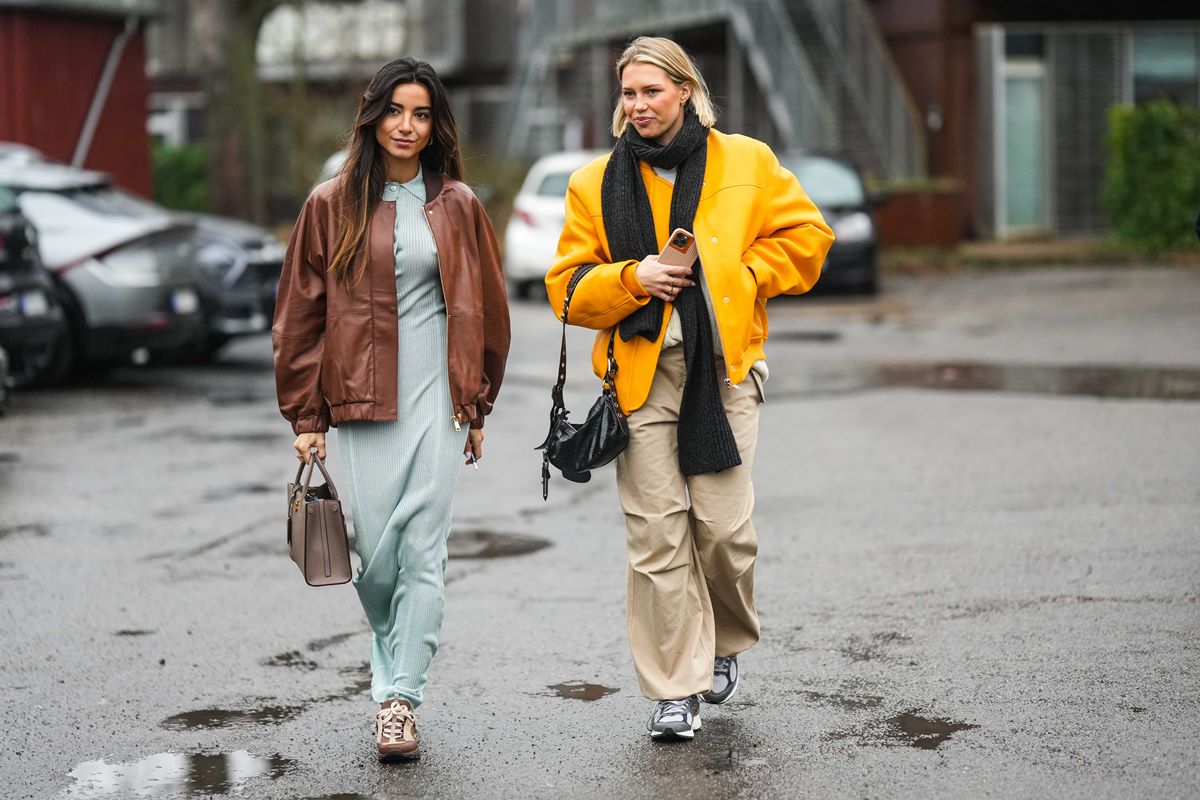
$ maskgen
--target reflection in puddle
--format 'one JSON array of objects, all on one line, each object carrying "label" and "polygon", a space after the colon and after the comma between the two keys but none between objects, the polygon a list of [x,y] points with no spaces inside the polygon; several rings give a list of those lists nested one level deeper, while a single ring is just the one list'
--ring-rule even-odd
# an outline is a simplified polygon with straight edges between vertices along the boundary
[{"label": "reflection in puddle", "polygon": [[843,365],[817,365],[808,369],[800,386],[783,390],[787,395],[820,395],[883,388],[911,388],[956,391],[982,391],[1135,399],[1200,400],[1200,369],[1186,368],[1121,366],[1057,366],[971,362],[911,362],[896,361],[873,364]]},{"label": "reflection in puddle", "polygon": [[535,552],[552,544],[547,540],[531,536],[499,533],[484,530],[455,531],[450,534],[448,542],[449,557],[454,559],[485,558],[497,558],[522,555]]},{"label": "reflection in puddle", "polygon": [[293,719],[305,710],[304,705],[274,705],[250,709],[206,709],[180,713],[167,718],[160,723],[163,728],[174,730],[201,730],[260,724],[278,725]]},{"label": "reflection in puddle", "polygon": [[[359,678],[335,693],[319,697],[297,705],[266,705],[241,709],[206,709],[180,713],[167,718],[160,723],[161,727],[171,730],[203,730],[258,725],[281,725],[297,717],[314,704],[358,698],[370,690],[371,678],[368,664],[361,667],[351,668],[352,672],[364,673]],[[259,698],[258,702],[264,702],[268,698]]]},{"label": "reflection in puddle", "polygon": [[595,701],[619,691],[618,689],[606,687],[601,685],[577,681],[547,686],[560,698],[587,701]]},{"label": "reflection in puddle", "polygon": [[916,364],[895,363],[880,365],[879,374],[884,385],[957,390],[1003,391],[1040,394],[1093,396],[1098,397],[1200,400],[1200,370],[1180,368],[1010,365],[968,362],[952,363]]},{"label": "reflection in puddle", "polygon": [[898,729],[902,738],[906,740],[910,746],[920,749],[936,749],[946,741],[950,739],[952,734],[961,731],[978,728],[978,725],[955,722],[943,719],[921,717],[910,711],[887,720],[888,723]]},{"label": "reflection in puddle", "polygon": [[103,760],[82,763],[69,773],[76,782],[65,791],[63,796],[73,798],[118,798],[168,796],[205,796],[239,791],[248,779],[263,776],[278,778],[293,766],[294,762],[280,756],[256,757],[243,749],[226,754],[197,754],[165,753],[154,755],[140,761],[126,764],[109,764]]}]

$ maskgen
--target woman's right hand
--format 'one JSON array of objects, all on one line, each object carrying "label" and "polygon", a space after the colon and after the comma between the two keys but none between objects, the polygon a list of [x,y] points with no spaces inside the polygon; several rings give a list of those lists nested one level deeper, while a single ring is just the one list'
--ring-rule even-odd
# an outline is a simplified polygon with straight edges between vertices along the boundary
[{"label": "woman's right hand", "polygon": [[636,270],[636,277],[646,291],[651,295],[669,302],[673,301],[683,287],[695,285],[691,279],[692,273],[691,267],[674,266],[661,264],[656,253],[641,260]]},{"label": "woman's right hand", "polygon": [[317,455],[323,462],[326,457],[326,450],[325,433],[303,433],[298,435],[293,445],[295,451],[298,459],[306,464],[310,462],[311,448],[317,448]]}]

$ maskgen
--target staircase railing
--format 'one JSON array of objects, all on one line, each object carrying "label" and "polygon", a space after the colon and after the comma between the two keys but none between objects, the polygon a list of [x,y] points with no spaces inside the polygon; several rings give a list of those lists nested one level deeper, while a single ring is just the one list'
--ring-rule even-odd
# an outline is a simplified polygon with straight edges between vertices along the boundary
[{"label": "staircase railing", "polygon": [[780,0],[737,0],[730,5],[730,20],[751,72],[763,93],[763,99],[786,147],[827,150],[835,146],[837,139],[837,120],[819,80]]},{"label": "staircase railing", "polygon": [[846,93],[888,177],[899,178],[918,176],[926,174],[926,143],[923,123],[873,16],[862,0],[807,0],[818,27],[835,62],[835,72],[841,76]]}]

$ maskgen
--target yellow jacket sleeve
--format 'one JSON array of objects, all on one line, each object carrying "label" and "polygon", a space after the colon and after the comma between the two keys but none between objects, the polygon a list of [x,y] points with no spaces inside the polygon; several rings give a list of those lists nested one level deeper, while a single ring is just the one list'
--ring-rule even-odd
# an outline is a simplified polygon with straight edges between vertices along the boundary
[{"label": "yellow jacket sleeve", "polygon": [[635,310],[649,302],[650,297],[636,277],[637,260],[611,262],[605,246],[606,238],[602,230],[597,230],[596,221],[601,219],[599,207],[599,191],[594,191],[595,214],[591,213],[576,175],[571,178],[565,203],[565,222],[559,241],[554,262],[545,279],[548,297],[555,313],[560,319],[568,285],[576,269],[587,264],[597,264],[575,287],[569,312],[569,323],[595,329],[604,329],[615,325]]},{"label": "yellow jacket sleeve", "polygon": [[783,294],[800,294],[810,290],[820,276],[822,265],[834,239],[832,230],[793,174],[784,168],[769,148],[764,147],[766,167],[763,213],[757,236],[744,253],[743,262],[755,277],[758,298],[765,300]]}]

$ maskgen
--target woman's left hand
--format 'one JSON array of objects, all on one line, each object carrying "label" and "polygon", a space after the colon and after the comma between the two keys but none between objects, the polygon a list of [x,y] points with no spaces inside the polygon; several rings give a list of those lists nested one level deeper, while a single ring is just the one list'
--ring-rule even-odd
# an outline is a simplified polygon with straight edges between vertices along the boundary
[{"label": "woman's left hand", "polygon": [[467,441],[463,452],[467,457],[465,464],[472,464],[472,454],[474,457],[474,461],[478,461],[482,459],[483,451],[482,446],[484,438],[484,433],[482,429],[475,429],[473,428],[468,431]]}]

